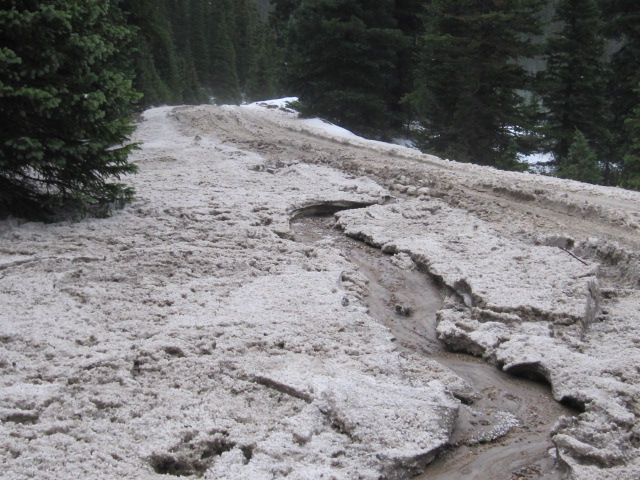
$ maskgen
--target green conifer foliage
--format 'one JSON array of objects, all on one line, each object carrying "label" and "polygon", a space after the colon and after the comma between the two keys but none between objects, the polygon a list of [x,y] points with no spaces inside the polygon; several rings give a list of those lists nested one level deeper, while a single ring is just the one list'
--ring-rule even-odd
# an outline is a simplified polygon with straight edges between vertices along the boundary
[{"label": "green conifer foliage", "polygon": [[[625,120],[625,131],[628,135],[628,139],[626,149],[626,154],[624,155],[622,173],[622,187],[640,190],[640,101],[632,113],[634,114]],[[640,98],[640,86],[635,90],[636,98]]]},{"label": "green conifer foliage", "polygon": [[209,6],[209,2],[205,0],[189,0],[190,8],[188,20],[189,25],[188,30],[188,34],[190,51],[189,53],[195,67],[198,78],[201,81],[209,77],[211,72],[209,61],[209,44],[207,40],[207,31],[208,27],[207,22]]},{"label": "green conifer foliage", "polygon": [[608,108],[606,90],[607,69],[604,60],[605,44],[602,34],[602,26],[599,10],[595,0],[560,0],[557,6],[555,19],[562,27],[560,32],[549,39],[546,46],[547,68],[542,75],[542,97],[545,109],[548,110],[546,132],[549,142],[548,149],[559,163],[568,155],[576,130],[580,130],[600,157],[606,157],[606,147],[609,141]]},{"label": "green conifer foliage", "polygon": [[405,129],[407,135],[410,135],[410,125],[414,119],[413,109],[409,102],[404,101],[405,96],[415,88],[416,72],[415,63],[419,53],[419,38],[424,32],[423,16],[424,12],[424,0],[395,0],[394,16],[398,26],[403,31],[403,45],[399,50],[395,70],[396,78],[390,87],[394,90],[390,92],[391,98],[391,113],[396,119],[397,127]]},{"label": "green conifer foliage", "polygon": [[268,16],[268,21],[271,32],[275,42],[273,49],[277,53],[276,60],[277,64],[276,68],[277,86],[278,95],[289,96],[297,95],[288,83],[286,72],[287,45],[289,44],[289,22],[292,18],[293,14],[300,5],[302,0],[271,0],[271,9]]},{"label": "green conifer foliage", "polygon": [[134,86],[143,96],[140,102],[143,107],[155,105],[180,103],[184,101],[183,94],[182,73],[179,66],[180,62],[173,41],[166,0],[124,0],[118,5],[125,13],[127,22],[134,35],[128,53],[131,57],[135,68],[135,77]]},{"label": "green conifer foliage", "polygon": [[393,0],[303,0],[289,22],[288,76],[291,88],[298,95],[305,113],[317,115],[364,135],[375,135],[389,125],[388,111],[394,84],[397,80],[395,69],[403,38],[393,16]]},{"label": "green conifer foliage", "polygon": [[481,164],[521,168],[514,156],[525,148],[522,139],[533,127],[530,108],[521,92],[530,88],[530,76],[518,61],[535,55],[537,51],[530,38],[540,33],[539,11],[545,2],[540,0],[434,0],[428,3],[424,18],[426,32],[421,39],[421,47],[415,91],[408,97],[422,120],[424,131],[417,141],[423,150],[457,160]]},{"label": "green conifer foliage", "polygon": [[272,11],[269,13],[270,23],[274,29],[278,44],[279,47],[284,48],[288,41],[288,25],[294,13],[299,7],[302,1],[303,0],[271,0],[272,7]]},{"label": "green conifer foliage", "polygon": [[233,40],[234,36],[235,18],[232,0],[217,0],[212,8],[212,20],[211,27],[212,39],[210,47],[211,52],[210,65],[212,74],[208,83],[213,93],[216,103],[223,104],[238,104],[241,100],[240,81],[238,75],[236,53]]},{"label": "green conifer foliage", "polygon": [[67,202],[79,204],[129,200],[133,192],[129,187],[109,181],[135,171],[136,167],[126,160],[134,145],[125,143],[134,128],[129,117],[133,103],[140,97],[132,89],[130,75],[122,69],[125,63],[118,50],[130,33],[109,0],[63,1],[12,0],[4,2],[0,15],[0,123],[4,126],[0,131],[0,212],[26,215]]},{"label": "green conifer foliage", "polygon": [[[628,151],[634,148],[626,126],[627,118],[631,121],[637,117],[636,108],[640,105],[639,98],[635,91],[640,70],[640,3],[636,0],[599,0],[606,20],[605,30],[607,37],[615,41],[610,66],[612,72],[607,90],[612,102],[613,123],[611,128],[612,136],[612,148],[613,158],[618,160],[626,155]],[[626,159],[622,167],[624,177],[629,168]],[[623,184],[628,186],[628,179],[623,179]]]},{"label": "green conifer foliage", "polygon": [[234,3],[234,10],[235,24],[233,28],[233,38],[234,48],[236,55],[236,68],[241,90],[246,93],[247,82],[250,76],[251,67],[256,55],[256,40],[258,25],[258,7],[255,0],[236,0]]},{"label": "green conifer foliage", "polygon": [[[181,102],[191,104],[205,103],[209,100],[204,87],[206,83],[204,78],[200,78],[193,55],[194,49],[192,45],[194,34],[191,23],[193,16],[193,6],[190,0],[160,0],[167,3],[165,11],[171,26],[171,39],[175,49],[177,59],[176,63],[179,74],[179,87]],[[200,68],[210,69],[210,65],[200,63]],[[205,4],[204,12],[208,12],[208,4]],[[158,57],[157,62],[163,63],[163,59]],[[173,103],[169,98],[164,103]],[[155,0],[144,0],[152,2]]]},{"label": "green conifer foliage", "polygon": [[249,67],[248,76],[246,83],[246,97],[248,101],[255,101],[276,98],[279,92],[278,79],[278,73],[281,60],[281,50],[277,46],[274,33],[269,27],[267,21],[261,21],[258,25],[255,36],[253,49],[254,53]]},{"label": "green conifer foliage", "polygon": [[270,0],[257,0],[258,11],[260,19],[264,20],[268,18],[269,13],[273,8]]},{"label": "green conifer foliage", "polygon": [[590,147],[588,141],[582,132],[576,130],[568,154],[559,163],[557,167],[556,174],[562,178],[577,180],[583,182],[596,184],[602,182],[602,170],[598,162],[596,153]]}]

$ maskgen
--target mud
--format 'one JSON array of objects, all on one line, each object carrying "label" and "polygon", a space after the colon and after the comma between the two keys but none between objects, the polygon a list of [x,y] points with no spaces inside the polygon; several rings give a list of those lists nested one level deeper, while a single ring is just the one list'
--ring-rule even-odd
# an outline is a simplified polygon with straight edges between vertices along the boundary
[{"label": "mud", "polygon": [[298,212],[292,223],[295,240],[311,245],[338,248],[368,280],[364,302],[370,315],[390,330],[399,349],[406,356],[423,356],[433,360],[465,381],[451,390],[464,404],[460,409],[450,441],[450,446],[443,449],[433,463],[416,480],[447,480],[452,478],[470,480],[525,478],[551,480],[560,480],[563,476],[555,456],[549,432],[560,417],[578,415],[576,411],[559,404],[552,396],[549,385],[509,375],[472,356],[452,352],[437,338],[436,315],[443,305],[443,298],[453,294],[418,267],[408,256],[383,254],[380,250],[345,236],[332,214],[313,215],[318,209]]}]

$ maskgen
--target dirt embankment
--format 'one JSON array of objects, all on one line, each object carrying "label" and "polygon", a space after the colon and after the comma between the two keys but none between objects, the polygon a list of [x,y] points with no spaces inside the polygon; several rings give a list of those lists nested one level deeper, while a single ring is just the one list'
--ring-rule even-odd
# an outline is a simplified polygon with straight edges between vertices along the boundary
[{"label": "dirt embankment", "polygon": [[397,263],[409,262],[438,281],[446,296],[438,315],[437,333],[451,348],[472,353],[510,372],[536,376],[550,382],[554,397],[584,412],[564,418],[551,432],[560,463],[572,479],[639,478],[640,355],[638,351],[640,292],[640,194],[447,162],[400,147],[365,141],[331,128],[323,129],[281,109],[257,105],[244,107],[183,107],[148,111],[137,135],[144,145],[135,158],[142,172],[129,180],[139,191],[136,203],[108,219],[46,225],[6,221],[0,226],[0,368],[3,374],[0,393],[1,447],[5,478],[165,478],[170,475],[216,478],[403,478],[418,473],[449,443],[466,408],[461,402],[467,381],[429,358],[403,356],[390,330],[368,315],[366,277],[338,247],[297,243],[289,222],[302,210],[374,205],[337,214],[343,232],[381,249]]}]

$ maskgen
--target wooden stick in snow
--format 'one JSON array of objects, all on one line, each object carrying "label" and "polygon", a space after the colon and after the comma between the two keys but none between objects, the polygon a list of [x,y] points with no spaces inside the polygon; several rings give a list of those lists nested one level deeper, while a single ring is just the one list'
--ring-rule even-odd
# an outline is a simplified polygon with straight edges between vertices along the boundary
[{"label": "wooden stick in snow", "polygon": [[571,252],[566,249],[562,247],[557,247],[559,248],[573,257],[585,265],[589,266],[587,265],[589,264]]}]

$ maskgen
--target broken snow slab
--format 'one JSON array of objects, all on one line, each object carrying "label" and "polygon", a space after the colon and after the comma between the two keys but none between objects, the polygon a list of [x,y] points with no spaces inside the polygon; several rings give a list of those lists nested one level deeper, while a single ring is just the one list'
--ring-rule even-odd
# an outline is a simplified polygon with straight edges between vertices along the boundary
[{"label": "broken snow slab", "polygon": [[339,224],[348,235],[361,239],[389,253],[405,252],[427,272],[437,278],[451,293],[439,314],[437,330],[440,338],[453,349],[481,356],[512,374],[523,375],[550,383],[555,399],[576,408],[576,416],[561,419],[552,433],[559,460],[575,479],[634,478],[639,442],[638,412],[637,341],[637,299],[633,290],[606,293],[617,296],[609,313],[602,315],[597,264],[587,264],[557,247],[525,243],[501,233],[466,212],[444,204],[437,199],[425,197],[401,203],[339,213]]},{"label": "broken snow slab", "polygon": [[[440,449],[448,443],[459,408],[459,402],[455,401],[440,381],[433,381],[420,385],[413,385],[400,381],[392,376],[379,376],[373,377],[346,370],[339,363],[326,364],[319,368],[304,358],[289,358],[285,366],[279,370],[256,374],[253,378],[259,384],[303,400],[318,410],[333,430],[349,438],[352,443],[346,447],[356,455],[368,458],[367,462],[377,466],[376,470],[385,472],[385,478],[403,478],[408,475],[420,473]],[[297,422],[291,422],[294,440],[305,444],[311,441],[314,429]]]},{"label": "broken snow slab", "polygon": [[470,216],[468,212],[452,207],[437,199],[422,197],[418,199],[395,204],[374,206],[363,210],[339,212],[339,224],[347,235],[364,240],[388,253],[404,252],[411,255],[414,260],[458,295],[466,306],[501,314],[514,314],[523,321],[547,321],[568,324],[591,321],[594,307],[596,269],[594,265],[585,265],[558,248],[530,245],[502,235],[483,221]]}]

